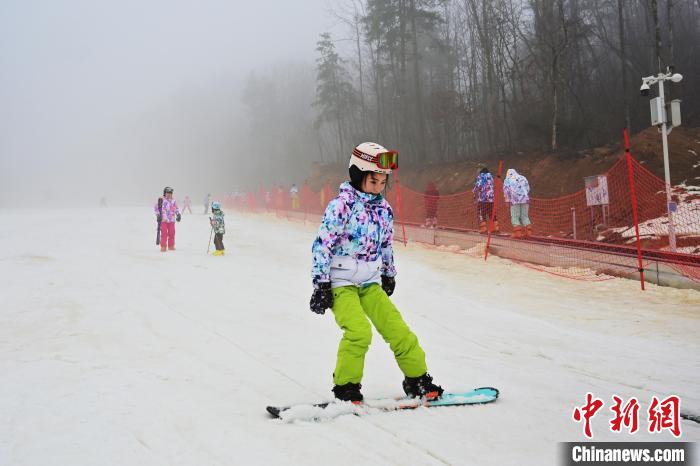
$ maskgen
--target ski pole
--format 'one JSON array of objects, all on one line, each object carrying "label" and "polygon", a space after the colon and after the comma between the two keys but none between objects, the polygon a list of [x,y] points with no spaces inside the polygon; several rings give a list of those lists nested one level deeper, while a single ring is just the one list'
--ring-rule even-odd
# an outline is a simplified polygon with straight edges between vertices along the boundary
[{"label": "ski pole", "polygon": [[[207,254],[209,254],[210,247],[212,235],[213,235],[213,225],[212,225],[210,233],[210,236],[207,250]],[[211,219],[210,220],[211,222]]]},{"label": "ski pole", "polygon": [[[160,245],[161,220],[157,220],[157,230],[156,245]],[[162,218],[162,211],[163,199],[162,197],[158,199],[158,204],[159,214],[158,218]]]}]

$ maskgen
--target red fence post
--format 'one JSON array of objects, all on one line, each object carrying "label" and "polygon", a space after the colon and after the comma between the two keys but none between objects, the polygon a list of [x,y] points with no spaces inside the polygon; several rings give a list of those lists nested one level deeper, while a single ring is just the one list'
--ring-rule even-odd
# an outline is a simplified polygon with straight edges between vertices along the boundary
[{"label": "red fence post", "polygon": [[624,138],[625,150],[630,186],[630,191],[632,203],[633,217],[635,228],[637,246],[638,266],[638,270],[640,274],[641,289],[645,291],[644,273],[640,239],[638,222],[637,203],[631,156],[629,144],[629,138],[626,127],[623,132]]},{"label": "red fence post", "polygon": [[488,228],[488,233],[484,259],[487,260],[489,249],[490,247],[491,233],[493,229],[494,222],[497,206],[497,200],[498,194],[500,190],[498,181],[500,181],[501,177],[502,167],[503,161],[500,159],[498,169],[497,176],[494,180],[494,196],[491,217],[490,222]]}]

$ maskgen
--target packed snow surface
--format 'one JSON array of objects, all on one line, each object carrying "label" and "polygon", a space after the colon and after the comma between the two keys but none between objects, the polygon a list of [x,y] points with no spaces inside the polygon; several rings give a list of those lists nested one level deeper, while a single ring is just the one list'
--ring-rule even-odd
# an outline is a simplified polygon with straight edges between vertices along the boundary
[{"label": "packed snow surface", "polygon": [[[700,187],[682,183],[675,191],[678,200],[676,210],[673,214],[675,234],[679,236],[700,236],[698,229],[700,222]],[[669,235],[669,222],[667,214],[639,223],[639,237],[657,237]],[[634,225],[609,229],[620,234],[624,238],[628,238],[627,244],[636,242],[636,232]],[[696,246],[676,248],[676,252],[680,252],[692,254],[697,250]],[[597,238],[602,241],[603,236]],[[664,193],[656,193],[661,195]]]},{"label": "packed snow surface", "polygon": [[[621,279],[598,282],[567,280],[491,257],[486,261],[461,253],[396,244],[397,286],[393,298],[427,353],[429,369],[436,382],[451,392],[489,385],[500,389],[500,400],[488,405],[435,408],[357,416],[343,415],[327,421],[287,423],[269,418],[265,406],[330,400],[336,349],[341,334],[330,312],[322,316],[310,313],[310,248],[317,225],[286,222],[267,215],[247,216],[227,211],[226,256],[206,255],[210,227],[204,214],[185,215],[177,228],[177,251],[161,253],[155,245],[155,222],[150,207],[139,209],[0,210],[0,465],[229,465],[238,464],[359,465],[531,465],[556,464],[559,442],[584,440],[583,425],[572,420],[573,407],[582,406],[588,391],[606,403],[593,420],[594,441],[673,440],[671,433],[647,434],[646,413],[652,396],[680,395],[684,412],[700,413],[700,292],[650,286],[642,293],[638,282]],[[365,363],[364,396],[378,398],[400,395],[402,377],[385,342],[376,334]],[[640,432],[634,434],[610,432],[612,394],[640,400]],[[700,441],[700,425],[683,420],[681,441]]]}]

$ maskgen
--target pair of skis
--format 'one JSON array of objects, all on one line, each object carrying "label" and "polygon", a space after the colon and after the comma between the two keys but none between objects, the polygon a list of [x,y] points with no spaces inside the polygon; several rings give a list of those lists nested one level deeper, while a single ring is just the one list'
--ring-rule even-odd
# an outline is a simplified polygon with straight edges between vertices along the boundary
[{"label": "pair of skis", "polygon": [[359,404],[355,404],[336,400],[328,402],[313,404],[300,404],[288,406],[267,406],[267,412],[273,417],[288,421],[301,420],[314,421],[331,419],[346,414],[363,415],[378,412],[384,412],[415,409],[422,407],[429,408],[436,407],[484,404],[495,402],[499,395],[499,390],[492,387],[481,387],[469,391],[453,393],[445,393],[440,397],[434,400],[428,400],[417,398],[402,398],[368,399]]}]

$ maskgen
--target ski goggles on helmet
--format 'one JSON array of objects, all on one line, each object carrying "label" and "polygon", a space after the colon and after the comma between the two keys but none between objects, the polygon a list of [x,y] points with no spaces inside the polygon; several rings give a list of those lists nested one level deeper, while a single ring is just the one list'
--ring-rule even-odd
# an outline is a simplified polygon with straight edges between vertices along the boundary
[{"label": "ski goggles on helmet", "polygon": [[352,154],[361,159],[374,164],[381,169],[398,169],[398,151],[389,151],[380,153],[373,156],[365,153],[355,148]]},{"label": "ski goggles on helmet", "polygon": [[165,194],[170,193],[172,194],[174,190],[172,189],[174,188],[169,187],[165,187],[163,193]]}]

